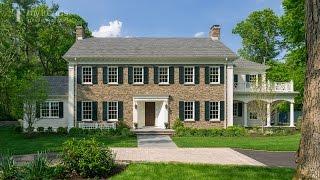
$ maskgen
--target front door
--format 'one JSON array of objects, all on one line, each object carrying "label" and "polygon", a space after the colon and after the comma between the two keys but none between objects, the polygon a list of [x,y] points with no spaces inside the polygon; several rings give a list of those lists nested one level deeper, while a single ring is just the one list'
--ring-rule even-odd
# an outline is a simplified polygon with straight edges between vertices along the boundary
[{"label": "front door", "polygon": [[145,102],[145,126],[155,126],[155,102]]}]

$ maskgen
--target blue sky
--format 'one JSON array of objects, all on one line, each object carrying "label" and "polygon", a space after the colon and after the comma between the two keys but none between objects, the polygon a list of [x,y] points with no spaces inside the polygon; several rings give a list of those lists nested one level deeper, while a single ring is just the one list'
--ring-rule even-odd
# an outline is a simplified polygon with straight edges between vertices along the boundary
[{"label": "blue sky", "polygon": [[[222,41],[233,50],[236,52],[241,46],[241,38],[236,35],[232,34],[233,27],[239,22],[247,17],[252,12],[260,9],[271,8],[278,14],[282,14],[281,0],[75,0],[47,0],[47,4],[55,3],[59,4],[60,10],[69,13],[76,13],[83,17],[88,23],[91,31],[98,31],[94,34],[109,36],[115,36],[150,37],[194,37],[196,33],[207,37],[209,29],[213,24],[220,24],[222,29]],[[102,25],[102,29],[99,29]]]}]

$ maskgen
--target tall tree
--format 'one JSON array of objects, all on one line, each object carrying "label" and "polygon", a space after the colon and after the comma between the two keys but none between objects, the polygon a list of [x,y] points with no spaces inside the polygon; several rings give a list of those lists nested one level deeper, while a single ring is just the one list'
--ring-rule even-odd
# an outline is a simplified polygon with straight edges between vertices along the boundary
[{"label": "tall tree", "polygon": [[274,59],[280,52],[280,48],[279,43],[280,45],[279,23],[279,19],[277,15],[270,9],[265,9],[260,11],[256,11],[250,14],[247,19],[237,24],[233,31],[234,34],[238,34],[242,39],[242,43],[243,47],[239,51],[239,55],[249,60],[254,61],[260,63],[266,62]]},{"label": "tall tree", "polygon": [[320,86],[319,88],[320,80],[320,0],[305,0],[306,14],[306,36],[307,58],[307,64],[306,79],[304,96],[303,117],[302,126],[301,130],[302,136],[298,153],[297,159],[298,165],[297,172],[295,178],[298,179],[320,179],[320,110]]}]

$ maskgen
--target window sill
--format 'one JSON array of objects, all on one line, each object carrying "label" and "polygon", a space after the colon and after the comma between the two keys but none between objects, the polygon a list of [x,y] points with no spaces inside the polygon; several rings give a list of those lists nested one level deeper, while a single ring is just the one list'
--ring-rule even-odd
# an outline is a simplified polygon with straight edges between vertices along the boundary
[{"label": "window sill", "polygon": [[217,119],[218,120],[215,119],[213,120],[209,120],[210,123],[220,123],[221,121]]},{"label": "window sill", "polygon": [[105,85],[112,86],[118,86],[120,84],[116,83],[109,83]]},{"label": "window sill", "polygon": [[220,81],[219,83],[209,83],[209,85],[221,85]]},{"label": "window sill", "polygon": [[59,117],[41,117],[38,119],[62,119]]},{"label": "window sill", "polygon": [[111,119],[107,120],[107,122],[118,122],[118,120],[116,119]]},{"label": "window sill", "polygon": [[194,84],[183,84],[186,86],[195,86],[197,84],[192,83]]},{"label": "window sill", "polygon": [[136,86],[143,86],[145,84],[141,83],[134,83],[131,85]]},{"label": "window sill", "polygon": [[184,122],[189,123],[195,123],[197,121],[193,120],[184,120]]},{"label": "window sill", "polygon": [[83,119],[80,121],[85,122],[93,122],[93,120],[91,119]]}]

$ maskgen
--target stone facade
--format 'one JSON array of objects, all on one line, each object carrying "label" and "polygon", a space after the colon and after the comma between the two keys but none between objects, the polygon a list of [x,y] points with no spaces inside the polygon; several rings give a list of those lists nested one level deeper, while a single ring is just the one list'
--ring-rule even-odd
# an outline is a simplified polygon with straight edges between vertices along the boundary
[{"label": "stone facade", "polygon": [[193,122],[185,122],[186,126],[190,126],[199,128],[220,127],[224,127],[224,121],[214,122],[205,121],[205,101],[226,101],[225,92],[225,84],[210,85],[205,83],[205,65],[199,65],[200,69],[200,84],[190,85],[179,84],[179,67],[182,65],[175,65],[174,70],[174,84],[162,85],[154,84],[154,65],[140,65],[149,68],[149,83],[141,85],[128,84],[128,67],[132,65],[118,65],[123,67],[123,84],[115,85],[103,84],[103,65],[98,65],[98,84],[86,85],[78,84],[76,92],[76,101],[98,101],[98,121],[102,121],[103,108],[102,104],[103,101],[123,101],[123,119],[131,128],[133,124],[133,97],[139,95],[169,95],[169,123],[171,127],[174,122],[179,116],[179,101],[200,101],[200,120]]}]

